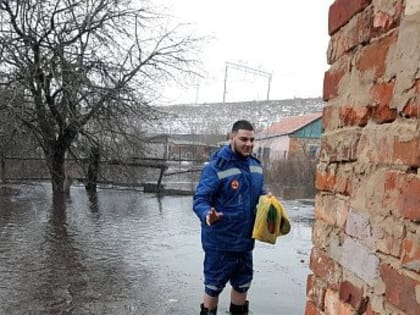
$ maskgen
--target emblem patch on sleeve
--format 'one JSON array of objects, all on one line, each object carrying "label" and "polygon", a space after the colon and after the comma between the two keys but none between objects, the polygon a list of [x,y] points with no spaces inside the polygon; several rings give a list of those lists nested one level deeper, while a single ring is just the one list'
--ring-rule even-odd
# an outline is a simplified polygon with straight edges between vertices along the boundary
[{"label": "emblem patch on sleeve", "polygon": [[235,190],[237,190],[239,188],[239,184],[238,180],[232,180],[231,184],[231,188]]}]

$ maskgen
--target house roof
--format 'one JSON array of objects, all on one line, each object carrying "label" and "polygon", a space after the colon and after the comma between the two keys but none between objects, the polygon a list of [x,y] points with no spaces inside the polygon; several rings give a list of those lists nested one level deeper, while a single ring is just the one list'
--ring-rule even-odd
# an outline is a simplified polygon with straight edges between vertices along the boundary
[{"label": "house roof", "polygon": [[286,135],[291,133],[306,126],[312,122],[322,117],[322,112],[318,112],[299,116],[291,116],[282,118],[281,120],[272,124],[267,128],[258,133],[262,136],[273,135],[282,135],[282,134]]}]

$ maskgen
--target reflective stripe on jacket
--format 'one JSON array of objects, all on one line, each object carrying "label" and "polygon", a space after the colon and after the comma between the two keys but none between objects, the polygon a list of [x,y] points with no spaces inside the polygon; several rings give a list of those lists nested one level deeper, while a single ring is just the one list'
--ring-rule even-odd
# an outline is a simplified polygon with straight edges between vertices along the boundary
[{"label": "reflective stripe on jacket", "polygon": [[[257,203],[260,195],[265,193],[263,189],[264,182],[261,164],[257,159],[251,156],[246,158],[242,158],[232,151],[229,146],[225,146],[215,153],[202,171],[200,180],[193,198],[193,209],[202,222],[202,244],[204,249],[230,251],[245,251],[252,250],[254,246],[254,241],[251,237],[255,216]],[[209,226],[206,225],[206,215],[212,206],[219,212],[223,213],[222,219]]]}]

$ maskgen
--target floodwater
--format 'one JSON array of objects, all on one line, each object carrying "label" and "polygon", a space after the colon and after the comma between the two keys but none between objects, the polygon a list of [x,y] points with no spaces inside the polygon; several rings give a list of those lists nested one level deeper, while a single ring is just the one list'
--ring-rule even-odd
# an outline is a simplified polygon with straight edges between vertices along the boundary
[{"label": "floodwater", "polygon": [[[161,197],[132,190],[114,189],[99,189],[96,200],[90,200],[82,187],[72,187],[70,196],[63,200],[52,201],[50,184],[8,184],[0,188],[0,314],[110,314],[191,315],[198,314],[202,295],[202,262],[203,256],[200,243],[199,221],[191,210],[192,196],[165,196]],[[264,315],[298,315],[304,313],[306,277],[309,272],[308,263],[311,244],[311,225],[313,221],[313,206],[295,201],[284,201],[292,223],[292,229],[289,235],[279,238],[276,245],[257,243],[254,253],[255,278],[249,294],[251,314]],[[219,314],[226,314],[229,302],[229,285],[220,297]]]}]

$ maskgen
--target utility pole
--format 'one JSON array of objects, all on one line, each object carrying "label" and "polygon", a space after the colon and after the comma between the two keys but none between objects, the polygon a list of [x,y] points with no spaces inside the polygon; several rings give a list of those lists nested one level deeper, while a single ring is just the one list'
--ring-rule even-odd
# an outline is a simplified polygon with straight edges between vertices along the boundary
[{"label": "utility pole", "polygon": [[270,90],[272,77],[272,73],[270,73],[268,79],[267,94],[267,100],[269,100],[270,94]]},{"label": "utility pole", "polygon": [[272,78],[272,73],[267,72],[247,66],[230,62],[225,62],[225,71],[224,80],[223,99],[223,103],[225,103],[226,99],[227,88],[228,70],[230,68],[252,74],[261,76],[267,78],[267,88],[266,99],[269,100],[270,96],[270,89]]},{"label": "utility pole", "polygon": [[228,65],[229,64],[225,63],[225,70],[224,81],[223,98],[223,103],[225,103],[226,97],[226,93],[227,81],[228,69]]}]

